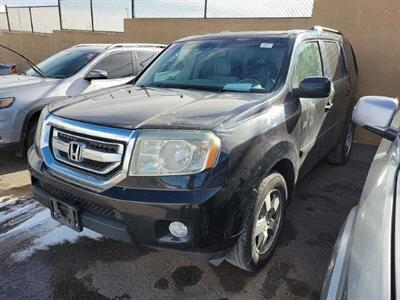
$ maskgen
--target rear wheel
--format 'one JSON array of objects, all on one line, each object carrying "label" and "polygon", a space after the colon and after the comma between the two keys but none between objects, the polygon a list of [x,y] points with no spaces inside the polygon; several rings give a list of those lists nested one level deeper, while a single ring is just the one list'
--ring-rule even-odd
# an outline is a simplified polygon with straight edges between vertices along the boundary
[{"label": "rear wheel", "polygon": [[265,264],[269,260],[276,245],[281,232],[282,226],[284,220],[285,210],[288,197],[287,186],[284,178],[281,174],[274,172],[265,178],[261,183],[251,210],[251,214],[246,223],[243,232],[239,238],[236,245],[226,259],[230,263],[248,271],[256,271]]},{"label": "rear wheel", "polygon": [[343,134],[339,142],[339,143],[333,151],[329,154],[327,158],[329,163],[337,165],[341,165],[345,164],[349,160],[352,150],[353,143],[354,137],[355,127],[354,123],[350,121],[347,125]]}]

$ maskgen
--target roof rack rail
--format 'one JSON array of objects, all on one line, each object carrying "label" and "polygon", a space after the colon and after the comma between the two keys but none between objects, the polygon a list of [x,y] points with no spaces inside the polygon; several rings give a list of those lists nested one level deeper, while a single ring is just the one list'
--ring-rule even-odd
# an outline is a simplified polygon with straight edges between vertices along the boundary
[{"label": "roof rack rail", "polygon": [[322,32],[328,32],[337,34],[342,35],[342,32],[339,31],[331,28],[321,26],[317,25],[313,26],[310,30],[312,30]]},{"label": "roof rack rail", "polygon": [[89,44],[78,44],[73,46],[73,48],[86,47],[95,46],[99,46],[97,47],[101,46],[105,47],[111,45],[109,44],[99,44],[95,43],[91,44],[87,43]]},{"label": "roof rack rail", "polygon": [[126,47],[132,47],[143,48],[147,47],[152,48],[166,48],[166,45],[162,44],[145,44],[127,43],[120,43],[118,44],[114,44],[110,45],[107,49],[121,48]]}]

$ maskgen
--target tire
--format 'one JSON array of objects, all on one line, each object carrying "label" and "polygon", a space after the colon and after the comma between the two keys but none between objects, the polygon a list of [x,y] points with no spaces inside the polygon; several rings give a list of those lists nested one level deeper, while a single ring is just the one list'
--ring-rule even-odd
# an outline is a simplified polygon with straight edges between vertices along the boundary
[{"label": "tire", "polygon": [[351,155],[353,142],[354,138],[355,125],[353,122],[349,121],[346,126],[338,145],[336,147],[327,157],[327,159],[330,164],[337,165],[343,165],[348,162],[349,159]]},{"label": "tire", "polygon": [[[267,263],[276,247],[281,231],[284,219],[288,195],[287,185],[285,179],[281,174],[274,172],[269,175],[261,182],[251,208],[249,216],[244,226],[243,231],[231,252],[226,258],[228,262],[240,268],[250,272],[254,272],[258,270]],[[275,206],[274,212],[267,212],[266,201],[270,201],[272,207],[274,202],[276,205],[276,197],[279,197],[279,207]],[[268,237],[263,248],[261,244],[266,233],[268,233]],[[259,227],[265,229],[258,235],[256,234],[260,232]],[[271,227],[275,228],[273,233]],[[275,221],[273,223],[270,218]]]},{"label": "tire", "polygon": [[27,157],[27,153],[30,147],[34,144],[35,140],[35,137],[37,126],[38,121],[39,120],[35,119],[30,122],[28,127],[27,130],[25,138],[23,154],[24,154],[24,157]]}]

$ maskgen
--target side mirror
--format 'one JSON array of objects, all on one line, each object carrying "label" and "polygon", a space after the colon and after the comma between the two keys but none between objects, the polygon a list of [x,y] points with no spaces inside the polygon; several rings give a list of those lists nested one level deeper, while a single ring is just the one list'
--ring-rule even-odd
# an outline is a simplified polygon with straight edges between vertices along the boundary
[{"label": "side mirror", "polygon": [[303,80],[300,84],[298,88],[293,89],[293,96],[300,98],[324,98],[328,97],[331,93],[331,82],[328,78],[324,77],[308,77]]},{"label": "side mirror", "polygon": [[388,140],[393,141],[397,138],[399,131],[397,128],[390,127],[392,121],[398,109],[399,105],[398,99],[378,96],[368,96],[360,99],[354,109],[352,119],[354,123]]},{"label": "side mirror", "polygon": [[108,73],[106,71],[98,69],[92,69],[88,74],[85,79],[89,81],[94,80],[108,79]]}]

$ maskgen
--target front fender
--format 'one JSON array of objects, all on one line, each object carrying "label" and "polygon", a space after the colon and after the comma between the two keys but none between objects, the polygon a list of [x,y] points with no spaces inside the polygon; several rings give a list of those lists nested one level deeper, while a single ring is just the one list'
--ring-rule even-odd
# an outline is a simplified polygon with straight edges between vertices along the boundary
[{"label": "front fender", "polygon": [[251,141],[247,147],[244,145],[242,150],[237,150],[238,153],[233,153],[230,162],[232,170],[229,182],[232,186],[232,198],[226,203],[226,210],[230,212],[227,218],[225,233],[226,237],[234,237],[241,234],[250,212],[261,182],[279,162],[285,161],[291,163],[293,175],[293,182],[287,185],[295,184],[298,176],[298,169],[299,161],[296,155],[296,148],[289,140],[277,141],[273,144],[273,140],[266,137],[255,141]]}]

